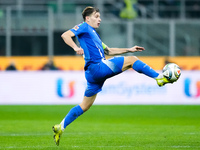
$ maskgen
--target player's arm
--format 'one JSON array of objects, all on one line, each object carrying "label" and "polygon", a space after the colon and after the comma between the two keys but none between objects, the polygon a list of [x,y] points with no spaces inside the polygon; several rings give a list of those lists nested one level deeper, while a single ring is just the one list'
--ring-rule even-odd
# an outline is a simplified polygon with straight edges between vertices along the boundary
[{"label": "player's arm", "polygon": [[114,55],[121,54],[129,52],[134,52],[141,51],[145,50],[144,47],[136,46],[134,46],[130,48],[110,48],[106,45],[103,43],[102,43],[104,51],[105,54],[108,55]]},{"label": "player's arm", "polygon": [[75,35],[72,31],[68,30],[69,31],[64,32],[61,36],[65,43],[74,49],[74,52],[75,50],[77,54],[82,55],[83,53],[83,49],[82,48],[77,46],[75,42],[73,41],[72,37],[76,36]]}]

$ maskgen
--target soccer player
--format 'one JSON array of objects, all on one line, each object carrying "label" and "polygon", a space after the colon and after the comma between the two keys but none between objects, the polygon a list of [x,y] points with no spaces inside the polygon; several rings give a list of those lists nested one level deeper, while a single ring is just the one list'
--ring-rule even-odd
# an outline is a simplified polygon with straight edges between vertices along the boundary
[{"label": "soccer player", "polygon": [[[84,22],[65,32],[61,36],[66,44],[73,48],[76,53],[84,56],[85,62],[84,71],[85,69],[85,77],[87,81],[87,88],[86,88],[83,100],[80,104],[72,108],[61,122],[61,123],[53,126],[54,136],[54,140],[57,146],[59,143],[60,137],[66,127],[78,117],[88,110],[92,105],[96,97],[98,92],[100,92],[105,81],[105,80],[122,72],[130,68],[132,68],[136,71],[144,74],[157,81],[158,86],[162,86],[169,82],[163,75],[158,73],[146,64],[141,61],[135,56],[121,56],[113,57],[107,60],[105,59],[105,55],[111,55],[122,54],[128,52],[134,52],[146,50],[142,47],[138,46],[134,46],[130,48],[111,48],[102,42],[99,36],[95,30],[97,28],[99,28],[101,22],[100,13],[98,8],[91,7],[89,6],[84,9],[82,13],[83,18]],[[81,47],[78,47],[72,39],[75,35],[77,37]]]}]

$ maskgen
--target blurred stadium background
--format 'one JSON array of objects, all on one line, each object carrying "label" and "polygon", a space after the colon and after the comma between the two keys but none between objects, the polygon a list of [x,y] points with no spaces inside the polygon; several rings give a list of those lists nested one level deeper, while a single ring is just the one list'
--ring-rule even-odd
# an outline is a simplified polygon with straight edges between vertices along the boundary
[{"label": "blurred stadium background", "polygon": [[[82,56],[77,56],[71,48],[65,44],[61,37],[62,33],[83,21],[81,14],[82,10],[88,5],[100,8],[102,21],[101,26],[98,30],[102,40],[110,47],[130,47],[134,45],[144,46],[146,51],[134,54],[146,63],[156,70],[160,71],[167,62],[174,62],[178,64],[184,72],[179,82],[174,86],[167,86],[168,91],[178,90],[180,95],[182,96],[186,103],[188,98],[194,97],[199,99],[200,91],[199,81],[200,59],[200,0],[84,0],[86,1],[78,0],[0,0],[0,76],[1,80],[0,93],[2,99],[8,99],[15,103],[15,100],[9,96],[7,90],[21,89],[23,91],[29,81],[30,86],[36,84],[33,90],[42,94],[50,92],[52,97],[56,101],[61,97],[67,97],[70,95],[68,91],[74,87],[75,95],[82,95],[85,86],[83,70],[84,62]],[[147,95],[155,94],[154,82],[150,87],[143,88],[143,81],[147,82],[143,75],[138,85],[144,92],[143,97],[137,97],[144,100]],[[40,80],[44,80],[46,87],[53,87],[47,91],[35,88],[42,87]],[[66,93],[59,92],[57,88],[62,81],[64,85],[62,90]],[[48,75],[39,70],[55,70],[53,73],[49,71]],[[125,80],[129,73],[119,77],[119,82],[122,78]],[[16,99],[21,100],[20,94],[16,93],[19,97],[12,95]],[[116,78],[107,83],[114,84]],[[169,94],[166,89],[165,95],[174,95],[169,92]],[[4,70],[17,70],[16,73]],[[5,84],[10,85],[6,91]],[[155,99],[161,98],[158,93]],[[33,102],[34,98],[27,94],[27,98],[32,97]],[[130,81],[121,81],[128,84]],[[48,100],[44,95],[43,100]],[[76,78],[76,79],[72,78],[72,73]],[[34,99],[42,99],[40,96]],[[74,100],[80,99],[75,96]],[[78,77],[81,81],[77,83]],[[34,81],[29,79],[34,77]],[[133,80],[133,85],[137,82]],[[80,85],[78,90],[76,85]],[[49,77],[47,82],[46,75]],[[16,83],[14,87],[12,83]],[[127,55],[134,55],[129,53]],[[131,87],[133,89],[138,87]],[[3,104],[8,102],[4,101]],[[18,85],[21,85],[20,89]],[[112,87],[111,85],[106,87]]]},{"label": "blurred stadium background", "polygon": [[[101,11],[102,23],[98,31],[103,41],[110,47],[130,47],[133,45],[140,45],[145,47],[147,51],[136,54],[146,61],[151,63],[152,59],[145,56],[158,56],[160,63],[156,60],[152,67],[156,69],[162,69],[165,60],[174,61],[180,65],[183,69],[191,70],[200,69],[200,65],[199,58],[192,57],[190,63],[184,61],[183,57],[194,56],[200,56],[200,50],[200,4],[199,0],[118,0],[84,0],[86,1],[78,0],[0,0],[0,70],[5,70],[9,63],[15,63],[18,70],[39,70],[48,60],[47,56],[51,58],[55,58],[54,62],[61,70],[68,70],[69,68],[77,70],[82,69],[83,61],[79,60],[78,67],[69,64],[66,56],[75,56],[74,51],[64,43],[60,36],[65,31],[71,28],[76,24],[82,22],[82,18],[81,13],[84,7],[89,5],[98,7]],[[172,57],[181,57],[175,59]],[[127,8],[130,6],[131,10]]]}]

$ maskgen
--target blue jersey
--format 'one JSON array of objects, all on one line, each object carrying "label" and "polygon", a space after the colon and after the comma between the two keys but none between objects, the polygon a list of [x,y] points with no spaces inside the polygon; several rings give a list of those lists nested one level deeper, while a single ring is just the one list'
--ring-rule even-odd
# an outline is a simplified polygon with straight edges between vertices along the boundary
[{"label": "blue jersey", "polygon": [[73,28],[71,30],[75,35],[77,37],[81,47],[84,51],[85,67],[85,75],[87,82],[87,87],[85,91],[85,96],[89,97],[101,91],[104,83],[106,79],[118,74],[122,72],[122,68],[124,63],[124,58],[123,56],[119,57],[114,57],[110,59],[106,60],[105,59],[104,50],[107,46],[102,42],[99,36],[96,32],[94,28],[89,25],[85,22],[81,23],[81,24],[77,25]]},{"label": "blue jersey", "polygon": [[73,28],[71,30],[75,35],[77,37],[81,47],[84,51],[85,67],[92,63],[97,63],[101,61],[103,57],[104,59],[105,57],[104,52],[101,39],[100,38],[95,29],[89,25],[85,22],[81,23],[82,24],[77,25]]}]

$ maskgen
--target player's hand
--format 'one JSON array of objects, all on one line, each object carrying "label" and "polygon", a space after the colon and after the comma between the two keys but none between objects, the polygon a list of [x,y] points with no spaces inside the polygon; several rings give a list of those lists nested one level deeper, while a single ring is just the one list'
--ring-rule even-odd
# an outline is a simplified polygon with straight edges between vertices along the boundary
[{"label": "player's hand", "polygon": [[76,47],[78,48],[74,48],[74,51],[79,55],[83,55],[84,53],[83,49],[80,47]]},{"label": "player's hand", "polygon": [[133,47],[128,49],[129,52],[136,52],[145,50],[144,47],[136,46]]}]

